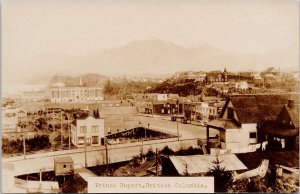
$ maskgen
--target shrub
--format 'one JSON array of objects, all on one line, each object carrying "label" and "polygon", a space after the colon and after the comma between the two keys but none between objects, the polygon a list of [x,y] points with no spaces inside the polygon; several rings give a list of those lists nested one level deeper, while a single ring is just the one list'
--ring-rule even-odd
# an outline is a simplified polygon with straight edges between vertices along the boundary
[{"label": "shrub", "polygon": [[166,155],[173,155],[174,153],[174,151],[167,146],[165,146],[160,152],[161,154]]}]

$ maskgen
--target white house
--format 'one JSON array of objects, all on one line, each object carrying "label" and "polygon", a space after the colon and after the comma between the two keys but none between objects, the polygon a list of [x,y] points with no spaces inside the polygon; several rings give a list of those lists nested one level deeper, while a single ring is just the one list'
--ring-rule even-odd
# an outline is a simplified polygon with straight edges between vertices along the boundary
[{"label": "white house", "polygon": [[236,89],[243,90],[247,90],[248,88],[248,83],[243,81],[244,82],[240,82],[236,83]]},{"label": "white house", "polygon": [[2,109],[2,133],[13,132],[18,132],[18,118],[17,109],[13,108],[4,108],[6,109]]},{"label": "white house", "polygon": [[219,119],[209,123],[207,126],[207,139],[209,142],[209,128],[219,129],[219,144],[214,146],[223,149],[230,150],[230,153],[237,153],[255,151],[259,147],[258,143],[262,143],[262,138],[260,133],[261,125],[265,122],[269,122],[274,121],[277,117],[281,109],[288,101],[288,97],[284,95],[272,95],[246,95],[231,96],[226,102],[225,106],[224,106]]},{"label": "white house", "polygon": [[27,112],[24,110],[23,109],[19,109],[17,113],[19,119],[21,119],[27,117]]},{"label": "white house", "polygon": [[87,146],[95,146],[104,145],[104,119],[96,118],[95,118],[91,116],[86,117],[88,118],[74,120],[71,125],[71,139],[73,144],[77,147],[84,147],[85,142]]}]

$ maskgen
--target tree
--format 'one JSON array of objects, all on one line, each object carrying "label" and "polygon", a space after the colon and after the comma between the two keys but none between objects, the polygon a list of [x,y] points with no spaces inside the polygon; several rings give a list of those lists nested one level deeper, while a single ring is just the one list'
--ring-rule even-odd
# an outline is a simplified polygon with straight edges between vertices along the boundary
[{"label": "tree", "polygon": [[215,161],[212,161],[213,165],[213,167],[209,169],[208,175],[212,176],[214,177],[214,181],[215,191],[218,192],[225,192],[227,189],[227,185],[231,179],[231,172],[225,170],[225,167],[222,167],[221,164],[224,161],[220,161],[218,156],[217,156]]},{"label": "tree", "polygon": [[113,88],[111,84],[111,81],[108,79],[105,84],[104,87],[103,93],[106,95],[111,95],[113,92]]}]

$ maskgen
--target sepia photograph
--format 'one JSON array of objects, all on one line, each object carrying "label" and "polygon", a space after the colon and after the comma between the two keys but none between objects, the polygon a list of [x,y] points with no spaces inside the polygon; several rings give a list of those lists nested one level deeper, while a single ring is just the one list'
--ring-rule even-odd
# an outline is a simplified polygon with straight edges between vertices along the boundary
[{"label": "sepia photograph", "polygon": [[218,192],[225,193],[290,193],[299,192],[299,2],[295,0],[73,0],[1,0],[1,116],[1,193],[214,193]]}]

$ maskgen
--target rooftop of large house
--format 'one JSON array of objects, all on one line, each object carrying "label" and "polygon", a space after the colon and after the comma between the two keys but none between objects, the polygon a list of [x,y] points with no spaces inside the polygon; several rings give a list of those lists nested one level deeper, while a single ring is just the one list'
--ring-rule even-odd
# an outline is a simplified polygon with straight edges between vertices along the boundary
[{"label": "rooftop of large house", "polygon": [[[289,100],[293,100],[298,103],[298,95],[284,94],[270,94],[266,95],[244,95],[230,96],[225,105],[222,111],[221,116],[222,117],[224,113],[226,108],[231,101],[234,111],[236,112],[238,119],[240,123],[258,123],[264,121],[273,121],[277,119],[277,117],[282,109],[288,102]],[[295,107],[299,109],[299,106],[295,104]]]}]

